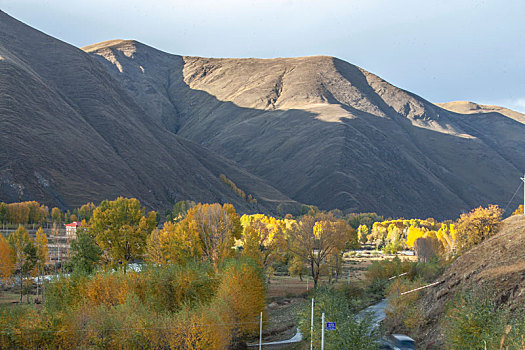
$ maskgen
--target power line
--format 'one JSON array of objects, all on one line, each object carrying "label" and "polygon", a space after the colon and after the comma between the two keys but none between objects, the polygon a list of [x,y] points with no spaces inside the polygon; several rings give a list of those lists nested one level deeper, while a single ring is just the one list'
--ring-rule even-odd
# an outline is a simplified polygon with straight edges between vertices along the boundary
[{"label": "power line", "polygon": [[523,183],[520,180],[520,183],[517,188],[512,197],[506,206],[504,210],[505,213],[508,208],[508,206],[509,206],[516,195],[518,191],[521,187]]}]

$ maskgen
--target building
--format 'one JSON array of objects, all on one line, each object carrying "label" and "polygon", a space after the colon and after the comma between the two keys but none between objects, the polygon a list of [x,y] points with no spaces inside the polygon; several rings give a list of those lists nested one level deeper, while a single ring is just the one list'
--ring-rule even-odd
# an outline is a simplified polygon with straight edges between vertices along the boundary
[{"label": "building", "polygon": [[77,228],[81,226],[83,224],[79,221],[76,221],[69,224],[65,224],[66,230],[66,235],[67,237],[76,238],[76,232]]}]

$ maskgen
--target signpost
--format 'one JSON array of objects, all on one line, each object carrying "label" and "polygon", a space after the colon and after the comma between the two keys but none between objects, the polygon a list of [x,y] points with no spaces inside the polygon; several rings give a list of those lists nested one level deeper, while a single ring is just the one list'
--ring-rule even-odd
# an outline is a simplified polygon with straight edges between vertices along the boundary
[{"label": "signpost", "polygon": [[314,318],[314,298],[312,298],[311,316],[311,339],[310,350],[313,350],[313,336]]},{"label": "signpost", "polygon": [[336,322],[326,322],[326,330],[336,330]]},{"label": "signpost", "polygon": [[325,313],[322,313],[322,326],[321,343],[321,350],[324,350],[324,344],[325,328]]}]

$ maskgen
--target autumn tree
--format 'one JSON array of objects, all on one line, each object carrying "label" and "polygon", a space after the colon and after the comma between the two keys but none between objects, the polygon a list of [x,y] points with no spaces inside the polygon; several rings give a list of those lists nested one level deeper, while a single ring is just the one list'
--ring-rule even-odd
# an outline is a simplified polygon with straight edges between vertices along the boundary
[{"label": "autumn tree", "polygon": [[166,220],[169,221],[179,221],[185,218],[186,215],[189,209],[193,208],[197,204],[195,202],[191,201],[180,201],[176,203],[173,206],[172,210],[167,210],[166,213]]},{"label": "autumn tree", "polygon": [[307,271],[304,260],[298,256],[294,255],[291,260],[289,264],[288,271],[291,275],[299,276],[300,281],[303,281],[303,277],[307,272]]},{"label": "autumn tree", "polygon": [[62,221],[62,213],[60,209],[56,207],[53,207],[51,211],[51,217],[53,222],[56,223],[61,223]]},{"label": "autumn tree", "polygon": [[441,244],[435,235],[428,235],[426,236],[417,238],[414,244],[414,249],[418,258],[418,261],[425,262],[429,261],[440,254]]},{"label": "autumn tree", "polygon": [[188,261],[192,261],[196,262],[201,261],[202,251],[200,241],[195,222],[184,219],[175,223],[167,221],[161,230],[154,230],[148,238],[146,250],[146,257],[148,261],[158,265],[169,264],[167,263],[183,265]]},{"label": "autumn tree", "polygon": [[25,202],[21,202],[19,203],[11,203],[7,205],[9,222],[16,224],[27,224],[29,220],[29,214],[30,210],[26,203]]},{"label": "autumn tree", "polygon": [[448,258],[456,254],[457,245],[456,242],[457,232],[454,224],[446,225],[448,224],[443,223],[440,229],[436,232],[436,236],[441,243],[444,252]]},{"label": "autumn tree", "polygon": [[91,218],[93,214],[95,207],[94,203],[90,202],[83,205],[78,209],[77,214],[78,220],[84,220],[89,221]]},{"label": "autumn tree", "polygon": [[226,303],[229,307],[231,316],[230,323],[237,324],[235,331],[235,336],[255,335],[259,328],[258,322],[260,313],[264,310],[266,299],[266,289],[260,266],[245,260],[230,260],[221,273],[221,281],[217,293],[217,298]]},{"label": "autumn tree", "polygon": [[317,285],[321,269],[327,262],[328,258],[333,254],[338,254],[342,252],[348,239],[349,227],[346,222],[340,222],[332,215],[328,214],[318,213],[315,217],[310,215],[303,216],[293,229],[288,232],[288,246],[290,251],[305,261],[310,267],[315,288]]},{"label": "autumn tree", "polygon": [[25,202],[29,210],[28,217],[28,223],[33,224],[39,223],[43,222],[46,218],[47,217],[48,209],[44,206],[35,201],[28,201],[30,202]]},{"label": "autumn tree", "polygon": [[369,233],[369,227],[363,224],[358,227],[358,241],[361,243],[367,243],[368,239],[367,237]]},{"label": "autumn tree", "polygon": [[520,205],[519,205],[517,209],[511,214],[513,215],[523,215],[524,213],[524,205],[522,204]]},{"label": "autumn tree", "polygon": [[152,211],[146,215],[145,210],[137,199],[120,197],[113,201],[104,200],[93,212],[93,216],[90,221],[89,232],[93,236],[100,247],[105,250],[110,263],[114,268],[122,264],[125,270],[128,263],[136,259],[142,258],[144,253],[147,238],[156,226],[156,213]]},{"label": "autumn tree", "polygon": [[[47,237],[42,228],[39,228],[36,233],[36,236],[34,242],[36,250],[37,256],[37,262],[36,267],[37,273],[41,282],[42,282],[41,277],[45,272],[45,266],[49,259],[48,241]],[[37,298],[39,294],[39,286],[41,283],[37,285]]]},{"label": "autumn tree", "polygon": [[241,223],[243,227],[242,237],[243,249],[242,254],[251,258],[260,263],[264,271],[274,262],[281,258],[282,249],[284,246],[284,232],[286,229],[286,225],[284,221],[262,214],[257,214],[253,215],[243,215],[241,218]]},{"label": "autumn tree", "polygon": [[3,235],[0,234],[0,280],[4,280],[4,281],[8,280],[11,276],[14,270],[14,265],[15,259],[14,252],[11,246],[8,242]]},{"label": "autumn tree", "polygon": [[461,215],[457,223],[457,241],[459,251],[464,251],[492,236],[498,232],[501,226],[502,210],[498,205],[490,205],[489,207],[485,208],[480,207],[473,210],[470,213]]},{"label": "autumn tree", "polygon": [[185,219],[189,230],[194,230],[194,236],[197,240],[197,244],[202,255],[202,259],[212,262],[217,270],[219,262],[228,257],[232,256],[234,252],[232,248],[234,246],[235,240],[240,238],[242,229],[239,216],[231,204],[227,204],[221,205],[216,203],[214,204],[199,204],[189,210]]},{"label": "autumn tree", "polygon": [[31,273],[34,271],[38,261],[37,251],[34,244],[33,240],[29,237],[28,233],[23,226],[19,226],[17,230],[8,237],[8,240],[14,253],[15,270],[19,277],[20,295],[20,301],[21,303],[25,287],[24,287],[27,283]]}]

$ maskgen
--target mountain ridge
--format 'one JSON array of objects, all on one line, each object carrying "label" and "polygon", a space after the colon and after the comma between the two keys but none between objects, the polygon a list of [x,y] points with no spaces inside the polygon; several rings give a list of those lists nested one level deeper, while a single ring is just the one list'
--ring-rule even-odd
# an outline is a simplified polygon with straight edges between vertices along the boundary
[{"label": "mountain ridge", "polygon": [[[149,117],[120,84],[111,77],[99,63],[83,51],[40,32],[0,12],[0,54],[3,58],[0,62],[0,142],[2,151],[0,155],[0,200],[13,201],[30,199],[65,208],[75,207],[90,201],[98,201],[123,195],[137,197],[149,208],[164,210],[180,199],[214,202],[231,202],[241,211],[273,211],[280,201],[293,207],[296,203],[237,165],[192,142],[173,134]],[[242,188],[256,197],[271,197],[272,203],[261,200],[257,207],[252,206],[234,194],[230,188],[218,179],[222,172]]]},{"label": "mountain ridge", "polygon": [[[388,215],[452,217],[475,206],[508,200],[507,193],[514,191],[508,183],[511,176],[517,178],[525,158],[516,151],[516,144],[523,145],[522,126],[512,132],[508,141],[497,139],[515,127],[513,120],[499,114],[477,118],[450,112],[414,94],[395,87],[379,77],[347,62],[328,56],[262,59],[220,59],[172,55],[134,41],[123,41],[116,45],[100,43],[87,49],[137,100],[144,110],[180,136],[195,141],[236,162],[268,181],[292,198],[327,209],[337,207],[349,211],[375,211]],[[490,123],[497,123],[499,128],[491,128]]]}]

